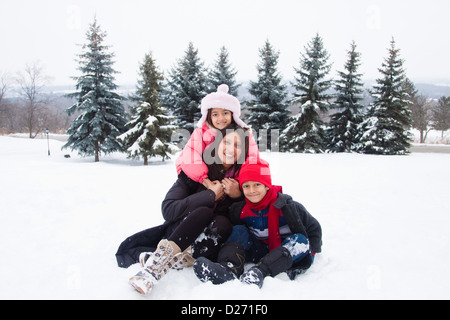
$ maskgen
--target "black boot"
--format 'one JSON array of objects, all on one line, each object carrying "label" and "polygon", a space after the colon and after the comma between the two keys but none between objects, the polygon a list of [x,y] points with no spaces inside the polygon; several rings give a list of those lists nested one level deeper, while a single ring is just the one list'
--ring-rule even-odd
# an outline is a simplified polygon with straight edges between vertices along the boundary
[{"label": "black boot", "polygon": [[282,272],[287,271],[291,267],[293,262],[292,257],[288,249],[284,247],[278,247],[270,252],[262,258],[260,262],[251,268],[241,276],[240,280],[244,283],[249,284],[256,284],[261,288],[263,284],[264,278],[269,275],[273,277],[277,275]]},{"label": "black boot", "polygon": [[194,272],[199,279],[203,282],[211,281],[214,284],[221,284],[238,278],[243,273],[245,260],[245,250],[239,243],[225,243],[221,249],[218,256],[217,263],[213,262],[205,257],[199,257],[194,264]]}]

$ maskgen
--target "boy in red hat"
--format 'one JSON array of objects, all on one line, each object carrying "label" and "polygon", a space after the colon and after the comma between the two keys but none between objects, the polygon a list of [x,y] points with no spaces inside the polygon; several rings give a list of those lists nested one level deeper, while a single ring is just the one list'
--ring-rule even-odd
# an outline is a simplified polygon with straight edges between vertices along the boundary
[{"label": "boy in red hat", "polygon": [[[269,164],[261,159],[255,164],[247,163],[242,166],[239,176],[239,182],[245,197],[244,201],[233,204],[230,210],[231,221],[235,224],[232,234],[222,248],[215,263],[203,257],[197,259],[194,265],[194,272],[202,282],[210,281],[215,284],[219,284],[238,278],[244,283],[255,284],[262,288],[264,278],[269,275],[273,277],[282,272],[287,272],[290,279],[294,279],[298,274],[303,273],[311,266],[316,253],[321,252],[322,233],[320,224],[301,204],[293,200],[289,195],[283,194],[281,187],[272,185]],[[244,273],[244,262],[252,262],[257,264]]]}]

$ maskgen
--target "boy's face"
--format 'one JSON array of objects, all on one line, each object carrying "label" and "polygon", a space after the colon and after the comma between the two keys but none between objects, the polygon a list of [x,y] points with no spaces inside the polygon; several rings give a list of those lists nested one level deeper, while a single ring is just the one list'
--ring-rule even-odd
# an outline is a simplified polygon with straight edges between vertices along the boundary
[{"label": "boy's face", "polygon": [[247,181],[242,184],[242,188],[244,193],[244,195],[249,201],[253,203],[257,203],[261,201],[267,193],[269,189],[269,187],[268,187],[263,184],[259,182],[253,181]]},{"label": "boy's face", "polygon": [[213,125],[216,129],[221,130],[227,127],[232,121],[232,112],[228,110],[220,108],[212,108],[211,111],[211,120]]}]

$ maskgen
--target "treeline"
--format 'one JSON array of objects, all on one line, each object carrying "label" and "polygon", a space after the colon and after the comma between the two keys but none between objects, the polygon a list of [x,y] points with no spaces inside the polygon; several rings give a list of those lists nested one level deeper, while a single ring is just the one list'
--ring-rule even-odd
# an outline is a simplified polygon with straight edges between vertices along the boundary
[{"label": "treeline", "polygon": [[[38,61],[27,65],[24,70],[14,75],[4,73],[0,75],[0,134],[17,133],[17,132],[28,133],[30,138],[33,138],[47,128],[54,133],[65,133],[72,119],[67,114],[66,110],[70,105],[72,101],[68,98],[44,92],[49,79],[45,74],[42,66]],[[7,95],[12,97],[6,98]]]},{"label": "treeline", "polygon": [[[298,66],[294,66],[296,77],[290,84],[292,91],[289,95],[278,68],[279,53],[267,40],[259,50],[256,81],[251,81],[247,89],[251,97],[242,102],[245,122],[252,127],[260,147],[287,152],[357,152],[375,154],[407,154],[411,139],[410,128],[417,128],[421,133],[421,142],[425,139],[427,132],[432,129],[444,131],[450,128],[450,97],[441,97],[438,102],[420,95],[405,73],[400,52],[393,38],[379,70],[380,76],[370,90],[371,104],[363,104],[364,90],[359,69],[362,58],[354,41],[350,44],[345,65],[336,75],[330,74],[331,68],[330,57],[318,33],[305,47],[301,53]],[[149,157],[158,156],[167,157],[174,149],[173,141],[182,130],[192,131],[200,116],[200,102],[205,95],[216,90],[218,85],[225,83],[230,87],[229,93],[237,96],[240,85],[236,80],[237,70],[232,66],[227,48],[222,47],[213,66],[207,69],[193,43],[189,43],[184,55],[165,76],[150,53],[146,54],[140,66],[140,73],[135,93],[127,98],[117,94],[117,86],[114,82],[113,54],[108,46],[103,44],[106,34],[94,20],[86,34],[87,41],[78,57],[80,76],[74,77],[77,82],[74,93],[68,96],[75,102],[67,110],[67,114],[63,116],[59,113],[52,117],[62,119],[57,126],[68,128],[69,139],[65,147],[78,150],[81,155],[94,155],[97,162],[101,153],[124,151],[131,157],[143,158],[146,164]],[[31,137],[42,128],[50,127],[52,115],[46,114],[45,110],[50,110],[44,96],[40,91],[45,83],[41,68],[27,67],[26,73],[18,82],[22,91],[22,128],[26,128]],[[0,99],[0,127],[4,130],[12,130],[10,102]],[[3,81],[2,97],[6,88]],[[187,139],[190,134],[185,134],[182,138]],[[131,108],[125,108],[126,103],[130,104]]]}]

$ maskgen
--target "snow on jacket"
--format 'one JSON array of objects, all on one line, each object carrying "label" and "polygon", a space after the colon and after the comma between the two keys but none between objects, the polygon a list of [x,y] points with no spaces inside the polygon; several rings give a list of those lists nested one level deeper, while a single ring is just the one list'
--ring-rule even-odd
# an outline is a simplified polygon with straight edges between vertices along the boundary
[{"label": "snow on jacket", "polygon": [[[300,233],[304,235],[309,239],[311,252],[316,253],[321,252],[322,238],[322,232],[320,223],[309,213],[303,205],[293,200],[292,197],[286,194],[278,193],[278,200],[273,204],[275,208],[280,209],[282,213],[280,217],[280,232],[283,236],[287,236],[285,226],[288,226],[292,234]],[[263,215],[254,214],[254,217],[246,217],[242,216],[242,212],[246,203],[245,200],[234,204],[230,207],[230,217],[231,221],[234,225],[245,224],[254,229],[258,229],[268,227],[267,222]]]},{"label": "snow on jacket", "polygon": [[[206,122],[201,127],[194,130],[189,140],[176,160],[177,175],[182,171],[191,179],[196,182],[202,183],[204,179],[206,179],[208,175],[208,169],[203,160],[203,153],[206,147],[210,145],[214,140],[218,130],[210,127]],[[259,158],[259,151],[256,143],[253,138],[252,134],[250,132],[249,139],[249,148],[248,161],[256,161],[255,159]]]}]

